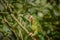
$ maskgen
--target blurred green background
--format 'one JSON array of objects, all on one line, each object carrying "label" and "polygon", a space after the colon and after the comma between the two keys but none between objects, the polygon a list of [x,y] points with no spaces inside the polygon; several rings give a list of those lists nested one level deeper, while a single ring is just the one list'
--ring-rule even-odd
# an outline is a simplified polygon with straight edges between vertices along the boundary
[{"label": "blurred green background", "polygon": [[60,0],[0,0],[0,40],[60,40]]}]

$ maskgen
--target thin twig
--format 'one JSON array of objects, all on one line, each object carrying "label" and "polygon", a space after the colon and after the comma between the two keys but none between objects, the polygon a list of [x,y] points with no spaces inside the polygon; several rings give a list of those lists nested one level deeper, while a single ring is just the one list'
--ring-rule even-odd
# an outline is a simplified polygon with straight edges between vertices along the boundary
[{"label": "thin twig", "polygon": [[[6,6],[4,2],[2,1],[8,2],[6,0],[2,0],[4,1],[1,0],[2,3],[2,5],[3,3],[5,8],[5,5],[8,9],[9,7],[9,11],[11,14],[10,13],[11,17],[20,25],[18,26],[21,26],[28,34],[29,32],[26,28],[22,26],[18,20],[19,19],[15,19],[17,18],[12,14],[13,12],[11,8],[10,7],[10,6]],[[6,4],[8,5],[8,3]]]},{"label": "thin twig", "polygon": [[18,38],[13,27],[11,26],[5,17],[4,17],[3,21],[6,23],[7,23],[9,29],[13,32],[17,39],[18,40]]}]

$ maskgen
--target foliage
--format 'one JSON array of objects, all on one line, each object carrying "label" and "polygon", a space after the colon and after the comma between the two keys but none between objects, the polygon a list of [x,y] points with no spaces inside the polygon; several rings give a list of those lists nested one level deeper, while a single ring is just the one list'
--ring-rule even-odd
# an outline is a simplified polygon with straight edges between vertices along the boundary
[{"label": "foliage", "polygon": [[60,0],[0,0],[0,40],[59,40],[60,38]]}]

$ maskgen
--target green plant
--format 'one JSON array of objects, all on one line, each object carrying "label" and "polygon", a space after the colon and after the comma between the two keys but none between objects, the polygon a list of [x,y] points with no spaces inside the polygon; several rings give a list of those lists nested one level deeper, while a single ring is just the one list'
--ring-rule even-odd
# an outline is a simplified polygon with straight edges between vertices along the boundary
[{"label": "green plant", "polygon": [[0,0],[0,40],[59,40],[60,38],[60,0]]}]

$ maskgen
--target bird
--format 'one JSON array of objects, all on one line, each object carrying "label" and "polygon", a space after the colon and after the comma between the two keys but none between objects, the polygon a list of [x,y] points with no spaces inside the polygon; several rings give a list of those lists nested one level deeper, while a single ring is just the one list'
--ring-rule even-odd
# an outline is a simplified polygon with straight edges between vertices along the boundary
[{"label": "bird", "polygon": [[37,23],[38,25],[37,19],[35,15],[32,16],[31,14],[29,18],[30,20],[30,27],[33,32],[33,35],[31,32],[32,36],[34,36],[38,34],[38,27]]}]

